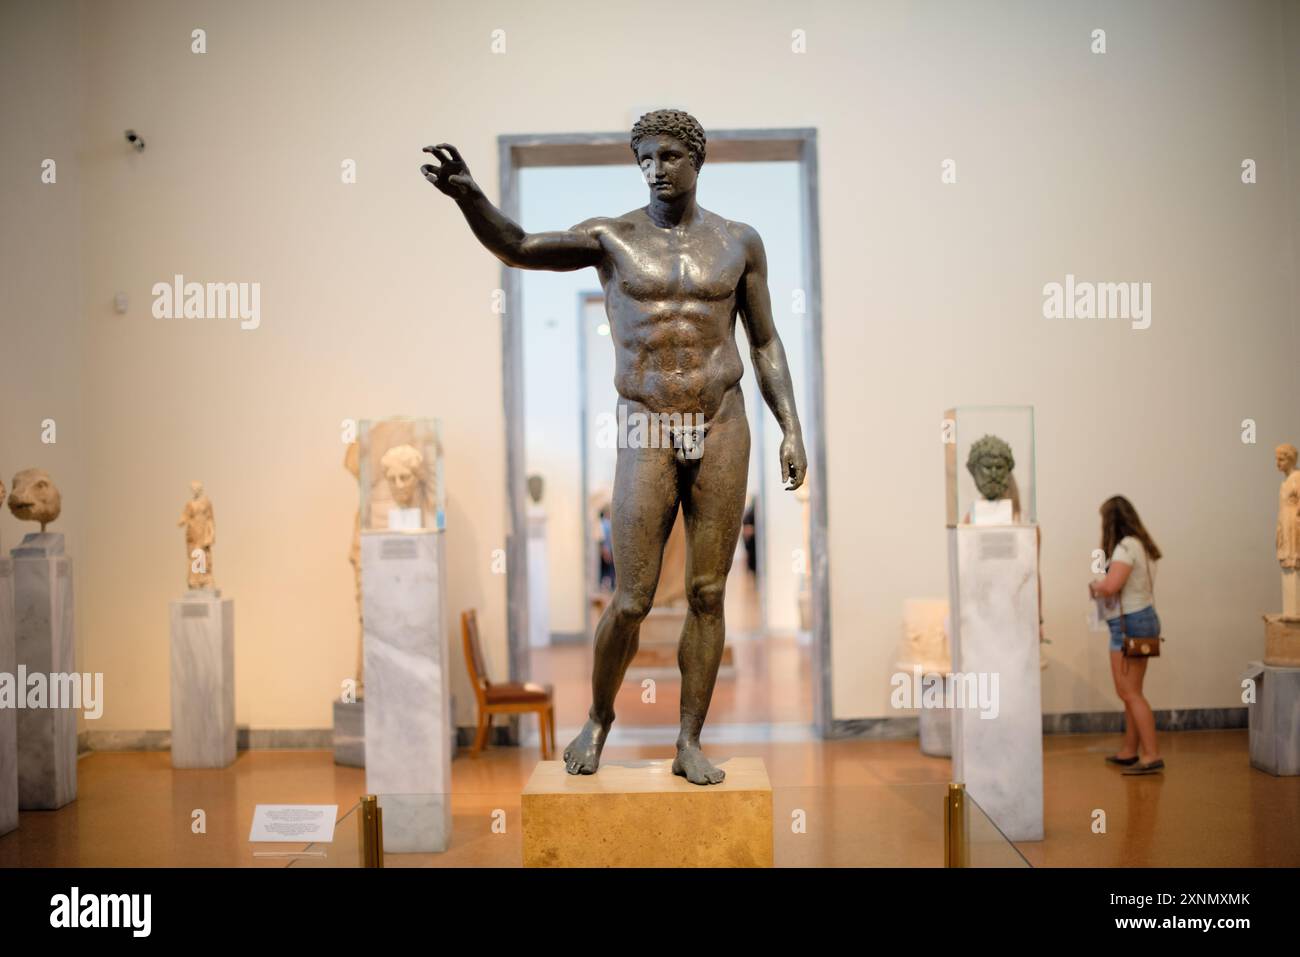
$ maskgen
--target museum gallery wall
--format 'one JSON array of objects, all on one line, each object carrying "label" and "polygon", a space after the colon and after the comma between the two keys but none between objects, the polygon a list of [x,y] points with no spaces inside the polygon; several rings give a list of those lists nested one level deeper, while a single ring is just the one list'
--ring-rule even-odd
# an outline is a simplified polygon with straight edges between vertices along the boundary
[{"label": "museum gallery wall", "polygon": [[[1282,5],[1204,7],[1194,29],[1145,8],[1107,10],[1111,53],[1089,55],[1087,14],[1034,6],[1003,15],[953,6],[827,4],[801,12],[809,52],[791,52],[789,17],[747,4],[681,5],[718,57],[666,56],[652,82],[629,74],[640,12],[604,9],[605,35],[543,31],[547,10],[523,3],[463,15],[449,31],[428,4],[398,3],[369,20],[348,3],[284,4],[250,15],[183,3],[130,7],[53,2],[0,13],[36,22],[20,49],[0,23],[0,85],[42,77],[41,96],[11,102],[42,135],[3,154],[3,247],[19,280],[6,306],[0,475],[40,466],[56,478],[65,500],[59,527],[75,560],[78,668],[105,674],[106,707],[99,731],[169,727],[168,604],[179,592],[177,511],[196,476],[219,509],[218,585],[238,601],[236,723],[258,729],[328,728],[331,699],[356,668],[357,613],[349,551],[358,492],[342,468],[346,421],[406,414],[442,421],[448,610],[477,607],[489,668],[506,670],[505,585],[493,562],[506,537],[500,319],[492,310],[501,270],[415,172],[421,145],[452,139],[495,200],[498,134],[625,130],[643,109],[681,104],[711,129],[816,128],[818,143],[833,717],[886,717],[904,601],[947,594],[942,412],[962,404],[1033,405],[1047,667],[1041,674],[1044,712],[1114,710],[1107,663],[1084,620],[1101,501],[1120,492],[1136,504],[1163,548],[1161,616],[1181,647],[1176,666],[1152,672],[1151,697],[1175,709],[1239,706],[1235,674],[1262,649],[1260,613],[1277,609],[1275,446],[1300,436],[1300,407],[1294,402],[1300,166],[1300,15]],[[187,280],[259,283],[260,315],[252,321],[154,319],[150,288],[179,274]],[[1065,281],[1150,283],[1147,318],[1046,319],[1042,288]],[[552,65],[565,56],[623,82],[593,83],[579,98]],[[458,647],[449,668],[461,725],[473,723]],[[764,71],[736,68],[757,42],[771,45]],[[199,24],[210,38],[202,59],[177,42]],[[10,514],[0,517],[0,548],[15,546],[24,531]],[[508,51],[486,69],[491,29],[506,28]],[[142,155],[123,148],[125,127],[150,135]],[[56,186],[31,173],[57,156]],[[1256,161],[1258,182],[1241,183],[1242,159]],[[449,97],[445,85],[462,72],[475,80]],[[1022,47],[1023,18],[1042,42]],[[941,182],[946,159],[955,161],[956,183]]]}]

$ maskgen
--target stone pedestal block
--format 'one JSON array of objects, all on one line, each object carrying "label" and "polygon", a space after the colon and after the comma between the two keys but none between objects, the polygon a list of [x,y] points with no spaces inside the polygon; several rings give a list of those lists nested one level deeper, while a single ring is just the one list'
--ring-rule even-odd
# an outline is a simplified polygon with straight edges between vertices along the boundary
[{"label": "stone pedestal block", "polygon": [[444,542],[442,532],[363,531],[361,545],[365,667],[364,755],[367,791],[378,795],[383,814],[384,849],[387,853],[446,851],[451,835],[450,795],[452,739],[445,602]]},{"label": "stone pedestal block", "polygon": [[353,702],[346,702],[336,699],[333,704],[333,755],[335,764],[353,767],[365,767],[364,728],[365,699]]},{"label": "stone pedestal block", "polygon": [[[919,737],[920,749],[924,755],[939,757],[952,757],[952,737],[953,709],[946,707],[921,707],[918,713]],[[924,677],[924,682],[937,682],[946,686],[948,680],[944,675],[931,674]]]},{"label": "stone pedestal block", "polygon": [[[16,715],[19,803],[23,810],[47,810],[60,808],[76,799],[77,708],[67,706],[73,680],[77,683],[79,700],[81,680],[75,661],[72,560],[64,554],[63,534],[40,533],[27,535],[21,545],[12,550],[15,653],[18,671],[30,677],[42,675],[47,690],[45,706],[19,708]],[[17,690],[20,695],[25,691],[20,682]]]},{"label": "stone pedestal block", "polygon": [[1248,705],[1250,761],[1253,767],[1277,776],[1300,776],[1300,667],[1274,667],[1253,661],[1246,675],[1256,683],[1256,700]]},{"label": "stone pedestal block", "polygon": [[949,529],[951,631],[954,706],[952,751],[954,776],[1010,841],[1026,841],[1043,839],[1042,721],[1037,579],[1037,528],[1031,525],[991,526],[960,525]]},{"label": "stone pedestal block", "polygon": [[233,598],[221,599],[218,591],[192,590],[179,600],[170,603],[171,641],[171,663],[172,765],[176,768],[221,768],[232,764],[236,756]]},{"label": "stone pedestal block", "polygon": [[522,795],[524,867],[770,867],[773,863],[773,806],[771,786],[761,758],[735,757],[718,765],[727,775],[721,785],[697,786],[671,773],[671,760],[603,763],[595,775],[568,775],[561,761],[539,761]]},{"label": "stone pedestal block", "polygon": [[[19,813],[17,735],[17,709],[9,707],[0,707],[0,836],[18,827]],[[0,557],[0,675],[13,676],[15,695],[19,693],[16,683],[16,654],[13,613],[13,572],[11,559]]]}]

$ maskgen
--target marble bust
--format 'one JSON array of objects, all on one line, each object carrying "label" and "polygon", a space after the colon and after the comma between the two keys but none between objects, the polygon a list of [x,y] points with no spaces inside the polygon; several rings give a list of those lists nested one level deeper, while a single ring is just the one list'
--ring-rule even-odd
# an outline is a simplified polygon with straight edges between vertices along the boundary
[{"label": "marble bust", "polygon": [[212,560],[211,550],[215,540],[215,522],[213,508],[201,482],[196,480],[191,482],[191,498],[184,506],[177,525],[185,528],[187,566],[188,570],[187,586],[193,590],[213,587]]},{"label": "marble bust", "polygon": [[423,455],[410,444],[393,446],[384,453],[380,464],[394,506],[389,510],[388,525],[389,529],[418,529],[423,527],[423,487],[425,483]]},{"label": "marble bust", "polygon": [[9,496],[9,510],[18,520],[39,522],[43,534],[47,525],[58,519],[61,512],[61,494],[46,471],[36,468],[19,471],[13,478],[13,489]]},{"label": "marble bust", "polygon": [[392,497],[395,503],[402,508],[409,508],[417,505],[423,464],[423,455],[411,445],[399,445],[388,450],[381,459],[381,466]]}]

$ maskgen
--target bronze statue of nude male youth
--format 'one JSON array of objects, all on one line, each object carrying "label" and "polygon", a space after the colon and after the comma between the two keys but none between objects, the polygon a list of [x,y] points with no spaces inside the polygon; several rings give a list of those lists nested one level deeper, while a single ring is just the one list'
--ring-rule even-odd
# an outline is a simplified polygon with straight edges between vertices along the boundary
[{"label": "bronze statue of nude male youth", "polygon": [[594,774],[613,718],[615,696],[637,647],[640,624],[651,608],[665,546],[679,506],[684,510],[688,549],[686,580],[689,610],[677,653],[682,679],[679,733],[673,771],[696,784],[719,784],[725,775],[702,754],[699,737],[712,695],[725,640],[723,598],[744,511],[750,439],[739,382],[744,371],[734,335],[737,316],[744,324],[761,393],[784,431],[779,460],[787,489],[797,489],[805,479],[806,458],[786,357],[771,314],[764,246],[755,229],[698,207],[695,190],[707,143],[701,125],[685,111],[661,110],[642,115],[631,131],[631,148],[650,188],[649,204],[620,216],[592,218],[564,231],[528,234],[490,203],[453,145],[426,146],[437,162],[420,168],[427,180],[456,201],[477,239],[508,267],[562,271],[596,267],[602,285],[616,357],[615,384],[622,413],[706,424],[664,446],[658,442],[618,448],[613,503],[613,546],[617,578],[615,594],[596,627],[591,707],[585,727],[563,752],[567,771],[573,774]]}]

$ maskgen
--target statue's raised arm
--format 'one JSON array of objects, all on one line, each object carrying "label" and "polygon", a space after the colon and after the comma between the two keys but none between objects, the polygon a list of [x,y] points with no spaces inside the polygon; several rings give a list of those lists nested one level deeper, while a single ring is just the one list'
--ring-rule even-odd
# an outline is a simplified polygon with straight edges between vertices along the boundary
[{"label": "statue's raised arm", "polygon": [[492,204],[475,181],[455,146],[445,143],[423,148],[438,162],[423,165],[420,170],[425,179],[456,202],[474,234],[484,246],[506,265],[519,268],[559,271],[571,271],[599,264],[603,253],[598,236],[583,223],[570,230],[529,234]]}]

